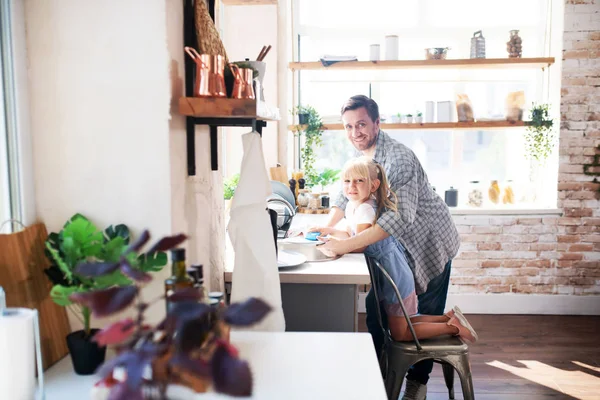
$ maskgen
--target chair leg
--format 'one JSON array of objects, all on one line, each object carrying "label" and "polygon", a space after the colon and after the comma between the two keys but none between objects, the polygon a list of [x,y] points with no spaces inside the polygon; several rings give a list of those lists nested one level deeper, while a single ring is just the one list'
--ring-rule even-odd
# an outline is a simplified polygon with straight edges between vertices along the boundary
[{"label": "chair leg", "polygon": [[448,389],[449,397],[450,400],[454,400],[455,399],[454,394],[454,368],[451,364],[445,363],[441,363],[442,366],[445,383]]},{"label": "chair leg", "polygon": [[463,395],[464,400],[475,400],[474,391],[472,377],[469,360],[468,354],[463,354],[463,355],[452,357],[453,358],[448,360],[455,368],[460,378]]},{"label": "chair leg", "polygon": [[395,369],[390,369],[392,370],[388,370],[388,374],[385,383],[388,400],[398,400],[401,390],[404,378],[405,372],[399,371]]}]

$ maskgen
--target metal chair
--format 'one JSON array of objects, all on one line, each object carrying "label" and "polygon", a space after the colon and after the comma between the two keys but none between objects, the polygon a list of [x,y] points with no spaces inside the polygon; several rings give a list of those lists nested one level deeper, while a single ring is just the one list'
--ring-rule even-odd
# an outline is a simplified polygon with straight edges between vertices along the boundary
[{"label": "metal chair", "polygon": [[[454,370],[456,370],[460,378],[464,400],[474,400],[474,393],[468,353],[468,346],[456,336],[444,336],[418,341],[414,329],[403,303],[397,287],[385,269],[374,259],[367,257],[367,262],[377,306],[377,317],[380,327],[384,333],[384,344],[379,359],[380,366],[385,383],[388,400],[397,400],[406,374],[411,366],[420,361],[430,359],[442,365],[446,385],[448,389],[450,399],[454,399]],[[401,308],[413,338],[413,342],[398,342],[393,339],[388,329],[384,329],[382,320],[379,297],[380,279],[381,274],[391,284],[400,302]]]}]

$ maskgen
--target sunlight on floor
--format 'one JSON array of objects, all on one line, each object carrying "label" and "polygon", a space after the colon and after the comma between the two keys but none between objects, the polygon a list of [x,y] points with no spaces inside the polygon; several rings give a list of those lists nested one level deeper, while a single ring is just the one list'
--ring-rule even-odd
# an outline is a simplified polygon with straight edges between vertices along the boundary
[{"label": "sunlight on floor", "polygon": [[[587,400],[598,399],[598,393],[600,393],[600,378],[595,375],[579,370],[570,371],[561,369],[533,360],[516,360],[525,366],[523,367],[510,365],[500,361],[495,360],[486,364],[509,372],[517,376],[566,394],[576,399]],[[572,361],[573,364],[590,370],[596,372],[600,372],[600,368],[595,367],[578,361]]]}]

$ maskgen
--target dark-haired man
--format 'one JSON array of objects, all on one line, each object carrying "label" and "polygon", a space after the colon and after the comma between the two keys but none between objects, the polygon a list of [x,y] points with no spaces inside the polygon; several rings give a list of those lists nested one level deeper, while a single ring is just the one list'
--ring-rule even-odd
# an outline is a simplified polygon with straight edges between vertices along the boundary
[{"label": "dark-haired man", "polygon": [[[340,240],[331,240],[321,247],[322,251],[329,254],[345,254],[357,249],[365,247],[391,235],[400,241],[407,251],[406,255],[414,275],[419,304],[419,314],[440,315],[444,313],[452,260],[458,252],[460,238],[446,204],[433,190],[421,165],[413,151],[380,130],[380,118],[377,102],[365,96],[357,95],[346,101],[341,110],[343,124],[349,140],[360,154],[370,156],[384,167],[392,189],[396,192],[398,199],[398,212],[384,212],[372,227],[351,238]],[[427,383],[434,361],[422,361],[411,368],[408,374],[404,400],[425,399]],[[379,328],[375,312],[376,302],[371,289],[366,301],[367,311],[367,325],[373,337],[374,344],[378,355],[383,345],[383,334]],[[347,201],[341,192],[329,215],[328,227],[334,227],[344,216],[344,211]],[[385,312],[381,314],[387,324]]]}]

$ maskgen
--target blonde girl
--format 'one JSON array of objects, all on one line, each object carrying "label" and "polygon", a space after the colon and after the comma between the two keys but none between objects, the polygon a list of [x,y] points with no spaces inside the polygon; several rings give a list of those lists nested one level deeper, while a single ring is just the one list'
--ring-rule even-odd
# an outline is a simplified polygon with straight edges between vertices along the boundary
[{"label": "blonde girl", "polygon": [[[383,167],[368,157],[361,157],[349,161],[342,170],[343,192],[348,201],[345,211],[347,231],[330,228],[320,228],[321,236],[329,235],[329,238],[342,239],[355,235],[372,226],[384,211],[397,211],[397,197],[390,187]],[[375,259],[384,267],[398,288],[404,304],[419,340],[448,334],[457,335],[470,342],[477,341],[477,335],[459,309],[455,307],[443,316],[418,315],[418,299],[415,291],[414,276],[407,260],[406,251],[402,244],[392,236],[357,251],[364,251],[366,255]],[[411,341],[412,337],[395,292],[387,280],[381,277],[382,286],[380,296],[384,325],[388,326],[395,341]],[[367,309],[367,320],[374,321],[376,310]],[[378,329],[378,324],[367,323],[369,330],[373,335],[372,329]]]}]

